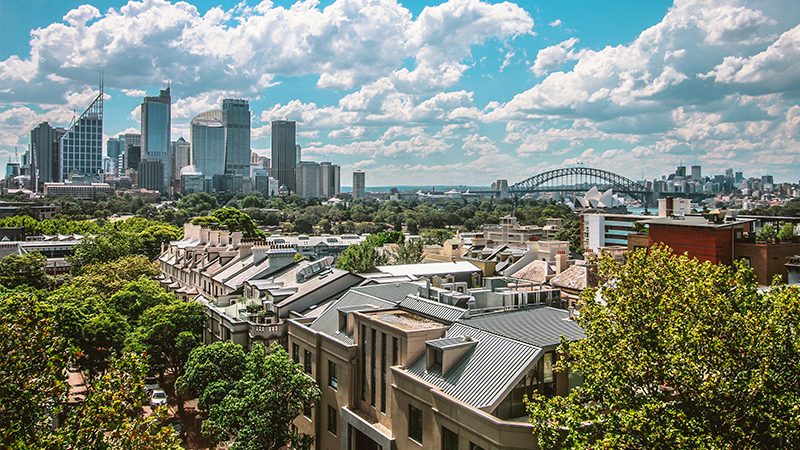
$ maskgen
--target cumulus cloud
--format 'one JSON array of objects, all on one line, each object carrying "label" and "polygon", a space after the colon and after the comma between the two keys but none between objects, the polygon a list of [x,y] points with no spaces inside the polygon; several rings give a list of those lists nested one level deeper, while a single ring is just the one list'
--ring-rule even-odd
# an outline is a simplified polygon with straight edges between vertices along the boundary
[{"label": "cumulus cloud", "polygon": [[552,71],[560,67],[568,61],[580,59],[586,52],[586,50],[577,51],[573,48],[580,40],[573,37],[561,42],[561,43],[539,50],[531,70],[537,76],[543,76]]},{"label": "cumulus cloud", "polygon": [[562,25],[562,21],[560,19],[556,19],[548,23],[548,26],[553,27],[558,27]]}]

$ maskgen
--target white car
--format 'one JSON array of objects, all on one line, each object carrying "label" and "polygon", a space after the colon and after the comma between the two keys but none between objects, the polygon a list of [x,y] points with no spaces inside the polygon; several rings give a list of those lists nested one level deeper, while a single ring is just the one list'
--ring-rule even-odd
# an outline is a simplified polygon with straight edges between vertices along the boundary
[{"label": "white car", "polygon": [[155,390],[157,389],[161,389],[161,388],[158,382],[155,377],[146,377],[144,380],[144,387],[147,393],[150,394]]},{"label": "white car", "polygon": [[161,389],[156,389],[151,393],[150,404],[151,407],[155,407],[165,405],[168,403],[168,399],[167,395],[165,391]]}]

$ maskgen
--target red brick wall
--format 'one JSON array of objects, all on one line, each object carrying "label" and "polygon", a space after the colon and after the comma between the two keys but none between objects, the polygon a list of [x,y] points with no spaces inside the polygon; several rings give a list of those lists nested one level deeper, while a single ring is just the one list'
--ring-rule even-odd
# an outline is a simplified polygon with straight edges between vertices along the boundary
[{"label": "red brick wall", "polygon": [[702,261],[708,261],[715,263],[732,264],[733,258],[733,232],[732,228],[719,229],[700,227],[679,226],[655,224],[650,224],[649,231],[649,242],[651,246],[657,243],[663,243],[671,247],[676,254],[686,253],[690,256]]}]

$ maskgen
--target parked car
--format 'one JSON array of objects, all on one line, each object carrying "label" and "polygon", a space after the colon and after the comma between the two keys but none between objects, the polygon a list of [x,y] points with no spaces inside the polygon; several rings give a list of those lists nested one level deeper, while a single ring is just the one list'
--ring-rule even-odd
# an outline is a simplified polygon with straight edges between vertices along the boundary
[{"label": "parked car", "polygon": [[155,390],[157,389],[161,389],[161,387],[155,377],[154,377],[149,376],[144,379],[144,387],[147,393],[150,394]]},{"label": "parked car", "polygon": [[165,391],[161,389],[154,389],[151,395],[150,402],[150,407],[155,407],[159,406],[166,405],[168,401],[167,395]]}]

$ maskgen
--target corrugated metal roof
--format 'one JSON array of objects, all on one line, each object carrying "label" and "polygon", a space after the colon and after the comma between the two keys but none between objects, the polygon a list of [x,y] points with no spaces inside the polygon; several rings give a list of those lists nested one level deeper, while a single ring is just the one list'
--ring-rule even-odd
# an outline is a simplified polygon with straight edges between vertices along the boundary
[{"label": "corrugated metal roof", "polygon": [[585,338],[584,330],[573,320],[568,319],[568,311],[551,307],[540,307],[485,315],[460,320],[460,322],[483,330],[540,347],[548,347],[558,345],[562,336],[572,341]]},{"label": "corrugated metal roof", "polygon": [[411,374],[430,384],[436,386],[444,392],[460,400],[477,408],[485,409],[494,407],[499,401],[504,393],[511,389],[518,378],[526,372],[542,350],[534,346],[475,328],[462,323],[455,323],[446,333],[447,338],[459,336],[470,336],[476,344],[462,356],[458,362],[443,376],[439,370],[427,371],[426,366],[426,357],[424,353],[405,370]]},{"label": "corrugated metal roof", "polygon": [[446,349],[450,348],[457,347],[467,344],[474,344],[477,342],[470,338],[463,336],[454,336],[456,337],[443,338],[431,340],[427,341],[426,344],[433,347],[441,349]]},{"label": "corrugated metal roof", "polygon": [[394,282],[396,283],[381,284],[377,284],[355,287],[352,289],[382,300],[394,302],[399,302],[409,295],[418,292],[419,285],[407,282]]},{"label": "corrugated metal roof", "polygon": [[402,309],[414,312],[424,316],[445,321],[451,323],[456,321],[462,318],[467,310],[431,300],[424,299],[416,295],[408,295],[398,306]]}]

